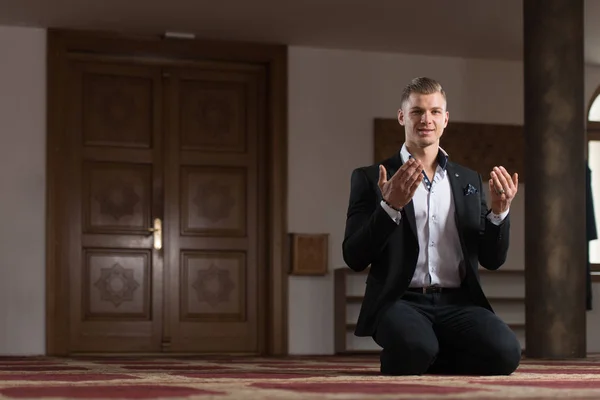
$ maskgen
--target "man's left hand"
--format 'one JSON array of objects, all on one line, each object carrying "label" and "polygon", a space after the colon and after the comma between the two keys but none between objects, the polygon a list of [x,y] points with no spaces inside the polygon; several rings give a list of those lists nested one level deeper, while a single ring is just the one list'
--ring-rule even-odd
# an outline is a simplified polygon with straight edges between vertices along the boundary
[{"label": "man's left hand", "polygon": [[489,185],[491,196],[491,205],[492,211],[496,214],[500,214],[509,209],[511,203],[518,191],[518,174],[514,173],[512,178],[504,167],[500,166],[501,167],[494,167],[490,174]]}]

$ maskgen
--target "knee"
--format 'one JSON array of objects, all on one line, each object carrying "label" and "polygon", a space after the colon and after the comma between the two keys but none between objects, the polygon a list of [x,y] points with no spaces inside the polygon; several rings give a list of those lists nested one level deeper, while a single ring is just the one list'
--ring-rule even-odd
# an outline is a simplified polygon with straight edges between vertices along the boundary
[{"label": "knee", "polygon": [[430,365],[437,356],[439,349],[439,345],[437,341],[429,340],[415,340],[409,341],[405,344],[406,353],[413,359],[421,360],[426,369]]},{"label": "knee", "polygon": [[381,360],[381,373],[391,375],[421,375],[425,373],[436,358],[439,351],[439,345],[436,341],[415,339],[413,340],[405,340],[383,349]]},{"label": "knee", "polygon": [[492,366],[491,375],[511,375],[518,367],[521,360],[522,351],[521,346],[516,336],[508,336],[506,339],[496,342],[492,349],[493,353],[493,362],[489,364]]}]

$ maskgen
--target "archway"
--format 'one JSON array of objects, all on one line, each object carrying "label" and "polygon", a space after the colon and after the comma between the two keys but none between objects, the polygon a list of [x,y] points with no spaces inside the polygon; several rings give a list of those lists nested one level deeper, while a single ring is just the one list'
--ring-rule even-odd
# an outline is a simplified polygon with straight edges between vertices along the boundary
[{"label": "archway", "polygon": [[[591,185],[594,209],[596,216],[596,227],[600,229],[600,225],[597,222],[600,215],[600,86],[598,86],[588,105],[586,116],[587,148],[587,154],[588,164],[591,170]],[[590,267],[593,281],[600,281],[600,240],[595,240],[589,241],[589,255]]]}]

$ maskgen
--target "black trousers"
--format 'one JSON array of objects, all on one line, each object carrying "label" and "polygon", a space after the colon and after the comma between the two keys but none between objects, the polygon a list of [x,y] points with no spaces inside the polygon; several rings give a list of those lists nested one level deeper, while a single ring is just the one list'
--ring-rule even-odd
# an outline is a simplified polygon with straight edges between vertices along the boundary
[{"label": "black trousers", "polygon": [[407,292],[384,312],[373,337],[377,344],[383,348],[381,355],[381,374],[388,375],[454,374],[461,375],[509,375],[517,369],[521,359],[521,347],[516,335],[501,319],[487,309],[475,305],[471,302],[465,289],[458,289],[454,291],[429,294]]}]

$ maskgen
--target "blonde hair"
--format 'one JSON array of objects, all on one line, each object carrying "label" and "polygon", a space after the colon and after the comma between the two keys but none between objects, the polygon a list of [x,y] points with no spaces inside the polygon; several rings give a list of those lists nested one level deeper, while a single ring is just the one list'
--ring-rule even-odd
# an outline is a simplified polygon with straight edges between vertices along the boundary
[{"label": "blonde hair", "polygon": [[401,100],[401,106],[404,106],[405,103],[409,98],[412,93],[425,94],[441,93],[447,104],[446,94],[444,90],[439,82],[431,78],[425,77],[417,77],[412,80],[403,90]]}]

